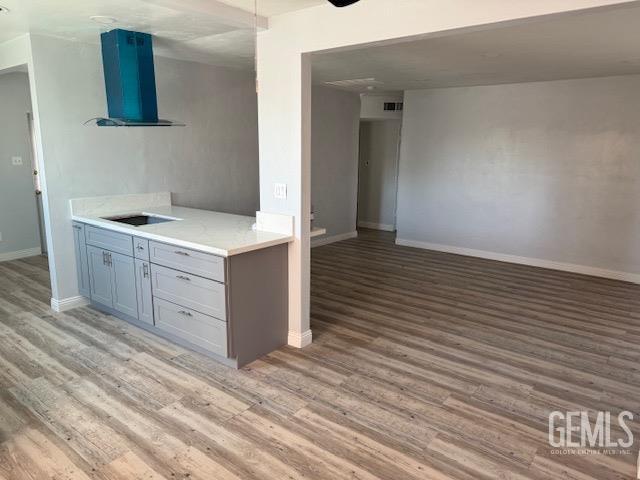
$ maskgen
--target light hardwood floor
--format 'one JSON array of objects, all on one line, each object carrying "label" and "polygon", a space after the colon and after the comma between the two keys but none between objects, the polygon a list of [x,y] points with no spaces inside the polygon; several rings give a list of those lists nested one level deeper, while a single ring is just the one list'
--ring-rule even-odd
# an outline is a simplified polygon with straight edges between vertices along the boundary
[{"label": "light hardwood floor", "polygon": [[[86,307],[58,315],[48,308],[50,294],[46,264],[40,257],[0,264],[0,478],[5,479],[291,479],[550,479],[599,480],[635,478],[637,442],[629,455],[552,455],[548,443],[548,414],[553,410],[630,411],[640,415],[640,287],[626,283],[395,246],[392,235],[363,231],[359,238],[315,249],[312,255],[312,326],[316,342],[305,350],[284,348],[237,372]],[[630,425],[640,438],[640,417]]]}]

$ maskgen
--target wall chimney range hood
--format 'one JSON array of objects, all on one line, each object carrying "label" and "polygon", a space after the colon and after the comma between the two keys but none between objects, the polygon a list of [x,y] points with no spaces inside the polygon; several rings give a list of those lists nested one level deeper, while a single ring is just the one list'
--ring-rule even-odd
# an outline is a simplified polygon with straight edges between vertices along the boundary
[{"label": "wall chimney range hood", "polygon": [[120,29],[116,29],[101,34],[102,56],[109,118],[99,117],[90,120],[84,123],[94,122],[99,126],[131,127],[186,126],[182,123],[158,118],[156,86],[152,42],[152,35]]}]

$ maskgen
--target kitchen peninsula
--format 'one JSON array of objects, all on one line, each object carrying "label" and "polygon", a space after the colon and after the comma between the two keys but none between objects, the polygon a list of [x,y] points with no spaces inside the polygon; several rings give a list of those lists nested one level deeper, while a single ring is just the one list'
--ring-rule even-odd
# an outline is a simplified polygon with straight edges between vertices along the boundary
[{"label": "kitchen peninsula", "polygon": [[173,206],[169,192],[76,199],[71,201],[79,290],[95,308],[118,317],[196,351],[206,354],[227,365],[238,368],[287,343],[288,323],[287,270],[288,244],[293,238],[293,219],[286,216],[268,218],[278,231],[264,231],[264,219],[244,216]]}]

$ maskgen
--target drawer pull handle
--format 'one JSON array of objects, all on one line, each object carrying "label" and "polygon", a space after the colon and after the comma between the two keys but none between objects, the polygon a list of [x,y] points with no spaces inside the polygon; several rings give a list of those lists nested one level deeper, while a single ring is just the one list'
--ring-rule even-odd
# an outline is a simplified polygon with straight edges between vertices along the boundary
[{"label": "drawer pull handle", "polygon": [[174,253],[178,255],[186,256],[190,256],[189,253],[181,251],[175,251]]},{"label": "drawer pull handle", "polygon": [[140,245],[137,245],[136,248],[139,252],[140,251],[144,250],[144,247]]},{"label": "drawer pull handle", "polygon": [[143,277],[145,278],[149,278],[149,265],[145,263],[143,265]]},{"label": "drawer pull handle", "polygon": [[190,312],[182,310],[177,312],[180,314],[188,317],[192,317],[193,316]]},{"label": "drawer pull handle", "polygon": [[190,281],[192,280],[188,277],[181,275],[177,275],[176,278],[186,281]]}]

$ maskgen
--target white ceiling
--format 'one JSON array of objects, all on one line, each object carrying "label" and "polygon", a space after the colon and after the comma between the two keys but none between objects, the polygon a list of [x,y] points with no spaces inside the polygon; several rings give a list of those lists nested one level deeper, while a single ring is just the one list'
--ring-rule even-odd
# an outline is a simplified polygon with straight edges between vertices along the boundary
[{"label": "white ceiling", "polygon": [[[99,33],[120,27],[154,34],[156,54],[226,66],[247,67],[253,65],[254,39],[255,31],[254,0],[0,0],[0,5],[10,8],[10,14],[0,14],[0,43],[29,32],[91,43],[99,43]],[[326,0],[258,0],[258,11],[260,23],[264,28],[267,24],[267,17],[322,4]],[[92,21],[89,17],[98,15],[112,17],[118,21],[114,24],[105,26]]]},{"label": "white ceiling", "polygon": [[20,65],[18,66],[9,68],[1,70],[0,71],[0,76],[12,73],[28,73],[28,69],[26,65]]},{"label": "white ceiling", "polygon": [[[601,10],[566,16],[538,20],[518,25],[444,36],[417,41],[338,52],[313,55],[314,83],[319,84],[330,81],[358,79],[374,79],[379,82],[374,91],[386,91],[508,83],[640,73],[640,1],[631,7],[621,7],[610,10]],[[345,89],[361,92],[367,91],[366,83]]]},{"label": "white ceiling", "polygon": [[[258,0],[258,10],[259,14],[268,17],[273,16],[314,6],[325,3],[325,0]],[[219,0],[225,3],[253,13],[254,9],[255,0]]]},{"label": "white ceiling", "polygon": [[[478,85],[640,73],[640,1],[635,5],[537,20],[518,25],[489,28],[485,30],[446,35],[409,42],[313,55],[314,83],[359,79],[375,79],[376,92],[426,88]],[[255,25],[254,0],[0,0],[0,4],[12,10],[9,14],[0,14],[0,42],[31,32],[98,44],[100,32],[119,27],[153,33],[156,54],[218,65],[246,68],[253,66]],[[327,3],[326,0],[258,0],[259,23],[264,29],[270,16]],[[117,23],[107,26],[98,24],[89,18],[95,15],[113,17]],[[356,82],[348,89],[359,92],[366,91],[366,84]]]}]

